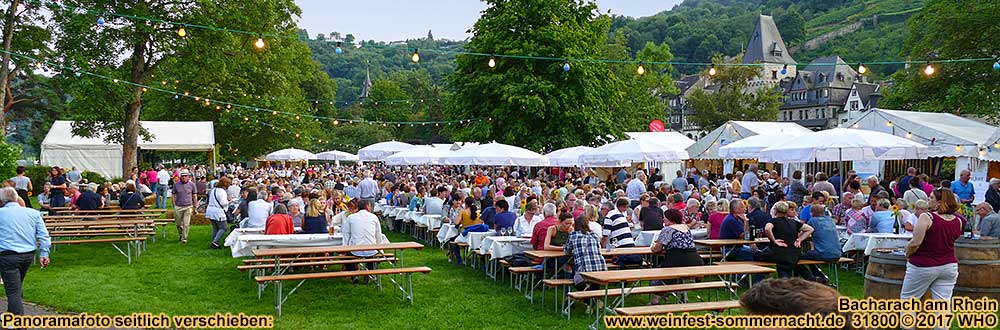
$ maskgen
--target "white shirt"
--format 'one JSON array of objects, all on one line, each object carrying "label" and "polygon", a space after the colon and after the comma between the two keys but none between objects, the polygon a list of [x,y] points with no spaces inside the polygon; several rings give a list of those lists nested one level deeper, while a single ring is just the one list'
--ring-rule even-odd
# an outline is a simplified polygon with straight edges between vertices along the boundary
[{"label": "white shirt", "polygon": [[[378,244],[379,239],[382,235],[380,222],[376,216],[366,210],[361,210],[347,217],[346,221],[342,223],[343,245],[347,246],[358,245],[369,245]],[[368,250],[366,251],[355,251],[350,253],[356,256],[368,257],[378,253],[374,250]]]},{"label": "white shirt", "polygon": [[168,184],[171,177],[170,173],[164,169],[161,169],[161,170],[157,172],[157,180],[159,185],[166,185]]},{"label": "white shirt", "polygon": [[535,226],[539,223],[545,218],[540,214],[536,213],[530,221],[526,219],[524,215],[519,216],[515,224],[515,231],[519,237],[520,236],[526,234],[532,234]]},{"label": "white shirt", "polygon": [[259,199],[248,203],[247,209],[248,219],[243,227],[250,228],[261,228],[265,227],[267,218],[272,214],[272,203]]},{"label": "white shirt", "polygon": [[639,200],[642,194],[646,191],[646,187],[644,183],[640,180],[636,179],[631,179],[627,185],[626,194],[628,199],[634,201]]},{"label": "white shirt", "polygon": [[293,205],[297,206],[299,209],[300,213],[305,213],[305,204],[303,200],[300,196],[298,196],[288,201],[288,205],[289,209],[289,213],[290,212]]},{"label": "white shirt", "polygon": [[206,217],[211,220],[222,221],[226,220],[225,210],[228,206],[229,202],[223,189],[214,189],[210,192],[211,196],[208,197],[208,205],[206,211]]}]

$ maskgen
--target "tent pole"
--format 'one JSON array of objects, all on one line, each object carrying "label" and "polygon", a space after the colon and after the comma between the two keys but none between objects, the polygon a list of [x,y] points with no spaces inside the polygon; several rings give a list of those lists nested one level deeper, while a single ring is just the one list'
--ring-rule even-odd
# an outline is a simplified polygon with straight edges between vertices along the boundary
[{"label": "tent pole", "polygon": [[843,203],[844,195],[844,180],[846,176],[842,173],[846,173],[842,153],[842,148],[838,148],[839,160],[840,165],[841,179],[839,184],[842,186],[836,190],[840,192],[839,201],[837,201]]}]

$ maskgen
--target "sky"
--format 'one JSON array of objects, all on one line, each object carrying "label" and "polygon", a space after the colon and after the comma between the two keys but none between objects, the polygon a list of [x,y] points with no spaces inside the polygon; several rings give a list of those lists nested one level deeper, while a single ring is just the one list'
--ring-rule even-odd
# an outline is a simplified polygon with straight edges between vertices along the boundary
[{"label": "sky", "polygon": [[[465,32],[472,27],[485,7],[485,3],[477,0],[365,0],[295,0],[302,10],[299,26],[306,29],[312,38],[319,33],[328,34],[336,30],[342,34],[353,33],[358,40],[393,41],[424,37],[430,29],[435,38],[461,40],[472,36]],[[598,6],[603,14],[610,9],[612,14],[636,17],[649,16],[671,8],[683,0],[597,0]]]}]

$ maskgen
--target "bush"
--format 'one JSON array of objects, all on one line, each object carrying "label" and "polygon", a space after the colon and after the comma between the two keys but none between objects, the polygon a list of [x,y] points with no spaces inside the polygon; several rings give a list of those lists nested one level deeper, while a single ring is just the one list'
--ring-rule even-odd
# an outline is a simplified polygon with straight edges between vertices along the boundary
[{"label": "bush", "polygon": [[84,171],[83,173],[82,171],[82,176],[87,182],[92,183],[103,184],[108,181],[108,180],[101,175],[97,173],[88,171]]},{"label": "bush", "polygon": [[48,171],[52,168],[48,166],[27,166],[25,175],[30,178],[33,186],[33,195],[37,196],[37,195],[42,193],[44,189],[44,185],[48,176]]},{"label": "bush", "polygon": [[16,145],[0,142],[0,179],[6,180],[16,175],[16,168],[17,166],[16,161],[21,157],[21,148]]}]

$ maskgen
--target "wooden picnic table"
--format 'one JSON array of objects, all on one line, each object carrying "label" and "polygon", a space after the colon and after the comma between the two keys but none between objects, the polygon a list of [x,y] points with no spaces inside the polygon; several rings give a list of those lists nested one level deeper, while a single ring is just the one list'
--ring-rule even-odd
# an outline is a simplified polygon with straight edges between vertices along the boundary
[{"label": "wooden picnic table", "polygon": [[380,250],[423,249],[423,245],[416,242],[400,242],[396,243],[369,245],[349,245],[331,246],[309,247],[290,248],[260,249],[254,250],[254,255],[258,257],[287,256],[290,255],[313,254],[338,253],[346,253],[355,251]]},{"label": "wooden picnic table", "polygon": [[47,228],[65,228],[88,227],[129,227],[147,225],[153,225],[154,221],[151,219],[147,219],[143,220],[122,220],[118,221],[106,220],[82,221],[58,222],[45,223]]},{"label": "wooden picnic table", "polygon": [[711,247],[718,247],[734,245],[756,244],[761,243],[769,243],[770,241],[765,238],[759,238],[754,240],[734,239],[712,239],[694,240],[695,244]]}]

